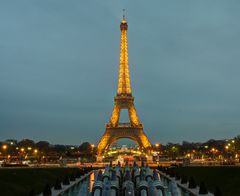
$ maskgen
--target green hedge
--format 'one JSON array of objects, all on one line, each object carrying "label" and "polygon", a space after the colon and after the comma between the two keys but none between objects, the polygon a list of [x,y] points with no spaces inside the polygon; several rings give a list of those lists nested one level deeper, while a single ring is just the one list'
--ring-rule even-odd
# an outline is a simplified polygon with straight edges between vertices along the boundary
[{"label": "green hedge", "polygon": [[174,170],[179,174],[182,176],[185,175],[189,180],[192,175],[198,185],[202,182],[204,182],[208,190],[210,190],[213,194],[216,190],[216,187],[220,187],[220,190],[223,196],[240,196],[240,167],[233,167],[231,166],[227,167],[222,166],[218,167],[181,167],[173,169]]},{"label": "green hedge", "polygon": [[51,187],[55,185],[57,179],[61,181],[62,182],[65,176],[69,176],[70,177],[73,173],[77,172],[78,168],[20,168],[18,169],[11,168],[7,169],[0,169],[0,183],[1,191],[0,189],[1,194],[0,195],[15,196],[24,196],[28,195],[32,191],[37,194],[42,192],[47,183],[51,186]]}]

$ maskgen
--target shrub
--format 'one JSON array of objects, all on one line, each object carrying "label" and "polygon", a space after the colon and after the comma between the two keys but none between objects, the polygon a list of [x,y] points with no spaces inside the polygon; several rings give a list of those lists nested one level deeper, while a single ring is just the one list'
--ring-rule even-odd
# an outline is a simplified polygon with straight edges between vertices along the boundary
[{"label": "shrub", "polygon": [[46,184],[46,185],[43,191],[43,195],[46,196],[51,196],[51,188],[49,184]]},{"label": "shrub", "polygon": [[188,181],[186,176],[184,174],[181,179],[181,184],[187,184]]},{"label": "shrub", "polygon": [[180,180],[181,177],[180,177],[179,173],[176,173],[175,179],[178,180]]},{"label": "shrub", "polygon": [[200,185],[199,194],[208,194],[208,192],[204,182],[201,182]]},{"label": "shrub", "polygon": [[55,183],[54,188],[56,190],[61,190],[62,189],[61,182],[58,178]]},{"label": "shrub", "polygon": [[36,196],[36,194],[34,190],[32,189],[29,193],[29,195],[27,196]]},{"label": "shrub", "polygon": [[222,196],[222,195],[221,191],[219,187],[216,187],[214,194],[214,196]]},{"label": "shrub", "polygon": [[189,183],[188,188],[193,189],[197,187],[196,183],[193,177],[191,176],[189,180]]},{"label": "shrub", "polygon": [[73,172],[70,177],[70,181],[75,181],[75,176]]},{"label": "shrub", "polygon": [[65,176],[64,180],[63,181],[63,185],[69,185],[70,183],[68,176]]},{"label": "shrub", "polygon": [[170,173],[169,169],[167,168],[166,167],[165,172],[168,176]]},{"label": "shrub", "polygon": [[81,173],[79,169],[78,169],[75,174],[76,178],[80,178],[81,177]]},{"label": "shrub", "polygon": [[175,177],[175,171],[174,170],[171,170],[169,171],[170,177]]}]

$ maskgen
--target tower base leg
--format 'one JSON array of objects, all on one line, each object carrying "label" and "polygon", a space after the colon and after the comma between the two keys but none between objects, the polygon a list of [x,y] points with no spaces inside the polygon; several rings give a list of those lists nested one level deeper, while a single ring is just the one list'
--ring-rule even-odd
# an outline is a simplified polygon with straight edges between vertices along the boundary
[{"label": "tower base leg", "polygon": [[137,142],[140,148],[142,148],[146,150],[148,155],[150,155],[151,150],[150,152],[151,145],[147,137],[144,132],[142,127],[130,127],[124,126],[126,127],[107,127],[105,132],[100,141],[97,148],[98,148],[98,156],[101,156],[105,150],[107,150],[111,144],[119,139],[123,138],[127,138]]}]

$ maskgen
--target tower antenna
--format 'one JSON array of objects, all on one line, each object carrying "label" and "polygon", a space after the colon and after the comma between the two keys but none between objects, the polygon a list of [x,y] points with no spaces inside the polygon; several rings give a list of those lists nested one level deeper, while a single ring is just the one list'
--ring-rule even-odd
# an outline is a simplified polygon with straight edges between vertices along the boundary
[{"label": "tower antenna", "polygon": [[126,12],[125,11],[127,10],[123,9],[123,20],[125,20],[125,14]]}]

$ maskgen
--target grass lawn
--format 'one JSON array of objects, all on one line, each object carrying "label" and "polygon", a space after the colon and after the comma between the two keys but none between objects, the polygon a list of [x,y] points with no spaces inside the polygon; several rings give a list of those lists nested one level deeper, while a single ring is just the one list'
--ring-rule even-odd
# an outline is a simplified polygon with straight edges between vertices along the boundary
[{"label": "grass lawn", "polygon": [[17,169],[13,168],[9,168],[7,169],[0,169],[0,195],[9,196],[28,196],[29,193],[32,189],[36,192],[34,193],[38,193],[42,192],[47,182],[52,187],[55,183],[57,178],[61,180],[63,180],[64,176],[67,175],[71,176],[70,175],[78,169],[76,168],[21,168]]},{"label": "grass lawn", "polygon": [[227,167],[221,166],[223,167],[180,167],[176,169],[175,169],[181,176],[184,175],[189,178],[191,176],[193,176],[198,185],[203,181],[211,192],[215,192],[215,187],[218,186],[222,192],[223,196],[240,196],[240,167]]}]

